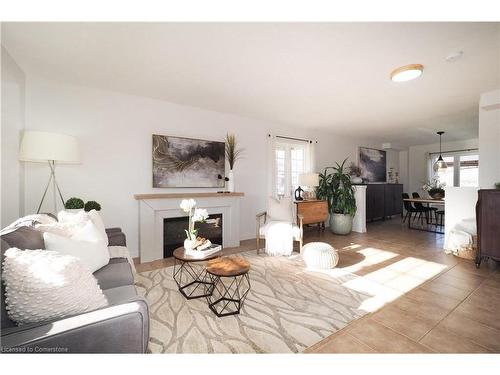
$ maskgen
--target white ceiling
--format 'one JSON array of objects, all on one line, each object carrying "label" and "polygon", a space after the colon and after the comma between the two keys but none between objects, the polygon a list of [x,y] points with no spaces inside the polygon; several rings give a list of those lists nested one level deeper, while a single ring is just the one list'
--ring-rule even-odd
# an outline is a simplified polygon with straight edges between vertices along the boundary
[{"label": "white ceiling", "polygon": [[[447,130],[446,140],[466,139],[477,136],[479,94],[500,87],[500,23],[143,23],[3,23],[2,28],[2,43],[25,71],[72,83],[108,89],[305,128],[330,130],[338,134],[372,137],[377,140],[405,145],[436,142],[436,130]],[[388,75],[394,68],[411,63],[422,63],[425,67],[423,77],[404,83],[392,83]],[[463,58],[453,63],[446,62],[444,57],[456,50],[464,50]]]}]

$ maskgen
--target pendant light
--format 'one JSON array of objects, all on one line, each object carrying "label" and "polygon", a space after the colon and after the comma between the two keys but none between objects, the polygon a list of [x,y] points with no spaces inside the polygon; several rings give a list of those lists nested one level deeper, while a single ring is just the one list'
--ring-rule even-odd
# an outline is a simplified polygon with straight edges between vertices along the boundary
[{"label": "pendant light", "polygon": [[443,160],[442,156],[441,141],[442,134],[444,134],[444,131],[438,131],[437,133],[439,136],[440,141],[439,142],[439,157],[434,164],[433,167],[434,172],[442,172],[446,171],[447,167],[447,163]]}]

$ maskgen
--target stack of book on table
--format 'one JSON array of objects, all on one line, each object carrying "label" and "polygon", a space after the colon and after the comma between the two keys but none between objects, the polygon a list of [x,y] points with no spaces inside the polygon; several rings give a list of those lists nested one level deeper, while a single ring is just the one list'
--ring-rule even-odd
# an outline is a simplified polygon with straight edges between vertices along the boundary
[{"label": "stack of book on table", "polygon": [[205,243],[197,247],[196,249],[189,251],[189,255],[195,258],[202,259],[212,255],[222,250],[222,246],[217,244],[212,244],[208,239]]}]

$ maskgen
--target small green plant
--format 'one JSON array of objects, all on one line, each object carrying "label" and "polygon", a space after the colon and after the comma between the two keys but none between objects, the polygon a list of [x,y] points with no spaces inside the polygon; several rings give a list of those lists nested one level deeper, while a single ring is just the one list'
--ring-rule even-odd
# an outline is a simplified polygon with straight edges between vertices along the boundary
[{"label": "small green plant", "polygon": [[347,169],[349,173],[350,176],[354,176],[357,177],[361,176],[361,168],[353,162],[352,161]]},{"label": "small green plant", "polygon": [[85,211],[88,212],[92,210],[100,211],[101,210],[101,206],[98,202],[94,201],[89,201],[85,203],[84,208]]},{"label": "small green plant", "polygon": [[494,185],[496,189],[500,189],[500,182],[496,182]]},{"label": "small green plant", "polygon": [[80,209],[84,208],[84,201],[81,199],[76,197],[72,197],[67,200],[64,205],[65,209]]}]

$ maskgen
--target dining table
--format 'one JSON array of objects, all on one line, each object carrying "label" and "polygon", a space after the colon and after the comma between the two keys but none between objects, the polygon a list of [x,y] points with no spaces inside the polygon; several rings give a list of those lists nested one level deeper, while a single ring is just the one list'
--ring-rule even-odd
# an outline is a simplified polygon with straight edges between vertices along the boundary
[{"label": "dining table", "polygon": [[[408,228],[418,230],[440,234],[444,234],[444,230],[443,225],[438,224],[437,220],[433,222],[432,215],[426,215],[426,226],[417,227],[412,225],[412,221],[410,217],[408,220]],[[445,206],[445,198],[438,199],[426,198],[406,198],[402,200],[410,203],[420,203],[425,205],[430,208],[431,205],[436,205]]]}]

